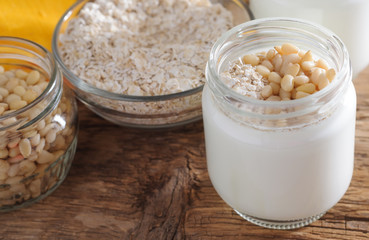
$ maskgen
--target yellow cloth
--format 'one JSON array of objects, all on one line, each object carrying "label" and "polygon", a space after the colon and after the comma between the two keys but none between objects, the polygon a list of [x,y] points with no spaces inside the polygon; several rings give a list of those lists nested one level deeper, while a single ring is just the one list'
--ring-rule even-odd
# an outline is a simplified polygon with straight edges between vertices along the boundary
[{"label": "yellow cloth", "polygon": [[8,36],[21,37],[38,43],[50,50],[51,50],[51,40],[54,29],[58,21],[64,13],[76,0],[0,0],[0,36]]}]

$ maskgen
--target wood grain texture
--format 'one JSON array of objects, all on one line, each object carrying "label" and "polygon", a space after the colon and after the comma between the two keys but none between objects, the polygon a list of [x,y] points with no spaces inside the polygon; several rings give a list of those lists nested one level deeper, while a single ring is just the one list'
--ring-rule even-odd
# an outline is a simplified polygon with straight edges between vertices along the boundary
[{"label": "wood grain texture", "polygon": [[77,153],[69,174],[64,183],[50,196],[38,203],[26,208],[12,212],[0,214],[0,239],[165,239],[207,239],[211,240],[230,239],[298,239],[302,240],[313,239],[317,240],[330,239],[351,239],[360,240],[369,239],[369,66],[359,76],[354,82],[357,90],[358,102],[355,160],[355,167],[352,182],[346,194],[338,204],[319,220],[309,226],[298,230],[282,231],[265,229],[254,225],[242,219],[236,214],[222,201],[213,188],[207,174],[202,121],[179,128],[157,131],[140,130],[116,126],[98,117],[80,104],[80,129]]}]

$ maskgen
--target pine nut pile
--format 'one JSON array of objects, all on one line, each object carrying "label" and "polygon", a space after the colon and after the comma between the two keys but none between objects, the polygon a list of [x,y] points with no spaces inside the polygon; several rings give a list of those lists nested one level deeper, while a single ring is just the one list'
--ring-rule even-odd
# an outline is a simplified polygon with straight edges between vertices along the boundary
[{"label": "pine nut pile", "polygon": [[221,74],[221,78],[230,88],[243,95],[253,97],[261,100],[276,101],[283,101],[303,98],[325,88],[335,77],[336,73],[334,69],[329,67],[324,59],[314,60],[311,50],[307,51],[301,50],[293,44],[287,43],[273,48],[268,51],[255,54],[249,54],[242,57],[242,60],[232,63],[228,69]]},{"label": "pine nut pile", "polygon": [[[59,157],[63,155],[73,139],[73,132],[75,131],[66,124],[55,120],[59,118],[66,119],[72,107],[70,101],[63,97],[57,107],[49,114],[35,124],[22,130],[16,130],[21,126],[8,127],[18,121],[18,117],[32,119],[38,115],[46,106],[42,104],[20,116],[8,118],[0,123],[2,127],[7,126],[6,130],[0,131],[0,207],[13,205],[21,203],[32,198],[36,198],[53,186],[59,180],[59,176],[56,172],[61,170],[59,164],[50,167]],[[5,71],[4,67],[0,66],[0,116],[4,116],[29,104],[41,94],[48,84],[47,80],[40,72],[35,70],[29,71],[19,68]]]}]

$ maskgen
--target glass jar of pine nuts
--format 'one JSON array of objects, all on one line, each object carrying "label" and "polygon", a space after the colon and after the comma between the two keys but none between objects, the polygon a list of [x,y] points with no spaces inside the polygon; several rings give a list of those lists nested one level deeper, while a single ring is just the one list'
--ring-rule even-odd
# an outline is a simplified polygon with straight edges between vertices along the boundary
[{"label": "glass jar of pine nuts", "polygon": [[214,187],[223,200],[245,219],[260,226],[277,229],[291,229],[304,226],[318,219],[341,199],[349,186],[353,172],[356,105],[356,94],[352,82],[352,72],[348,53],[342,41],[332,32],[318,25],[295,19],[270,18],[256,20],[237,26],[226,33],[216,42],[211,51],[206,70],[207,81],[204,88],[202,101],[208,172]]},{"label": "glass jar of pine nuts", "polygon": [[47,196],[63,182],[70,168],[76,149],[78,125],[77,106],[73,96],[67,88],[63,88],[63,82],[62,75],[52,55],[43,47],[27,40],[9,37],[0,37],[0,212],[8,211],[26,206]]}]

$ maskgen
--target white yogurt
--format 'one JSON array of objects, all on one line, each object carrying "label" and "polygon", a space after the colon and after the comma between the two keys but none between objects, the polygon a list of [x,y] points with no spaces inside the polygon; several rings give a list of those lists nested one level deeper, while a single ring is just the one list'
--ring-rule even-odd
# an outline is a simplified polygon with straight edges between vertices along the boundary
[{"label": "white yogurt", "polygon": [[205,86],[203,94],[203,116],[205,132],[207,161],[209,174],[214,187],[223,200],[237,211],[247,215],[267,220],[286,221],[308,218],[325,212],[338,202],[344,194],[349,186],[353,170],[356,99],[355,91],[351,82],[350,86],[342,101],[342,105],[330,117],[326,118],[315,124],[292,130],[263,131],[234,121],[216,106],[208,86]]},{"label": "white yogurt", "polygon": [[320,24],[330,29],[338,35],[342,39],[349,51],[354,71],[354,77],[358,74],[368,65],[369,61],[369,0],[250,0],[250,8],[256,18],[273,17],[290,17],[306,19]]}]

